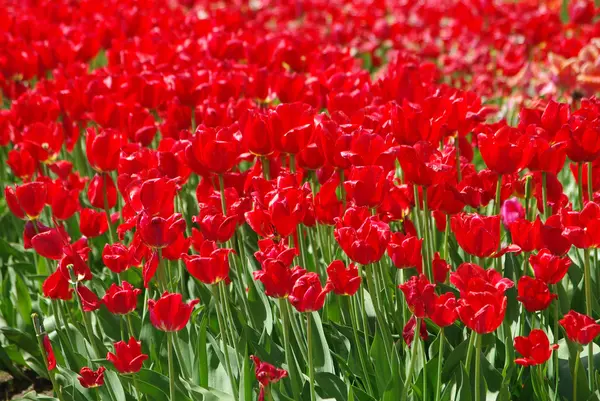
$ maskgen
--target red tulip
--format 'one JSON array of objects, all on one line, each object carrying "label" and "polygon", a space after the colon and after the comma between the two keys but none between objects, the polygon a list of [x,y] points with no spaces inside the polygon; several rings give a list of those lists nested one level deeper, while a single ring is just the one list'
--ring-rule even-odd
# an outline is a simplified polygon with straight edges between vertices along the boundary
[{"label": "red tulip", "polygon": [[506,312],[507,302],[507,298],[500,291],[492,292],[483,291],[485,292],[469,292],[463,295],[458,301],[457,312],[462,322],[470,329],[480,334],[490,333],[496,330],[502,323]]},{"label": "red tulip", "polygon": [[171,180],[163,177],[145,181],[141,186],[139,192],[139,199],[144,212],[150,216],[160,216],[166,218],[173,214],[174,206],[174,201],[177,191],[177,187],[174,180]]},{"label": "red tulip", "polygon": [[334,260],[327,268],[328,282],[331,286],[334,293],[338,295],[344,295],[353,296],[358,290],[361,283],[361,279],[358,270],[354,264],[350,264],[347,268],[342,260]]},{"label": "red tulip", "polygon": [[479,257],[489,257],[498,252],[500,241],[500,216],[482,216],[478,214],[473,214],[461,213],[451,217],[451,227],[458,243],[464,251],[472,255]]},{"label": "red tulip", "polygon": [[105,244],[102,254],[102,259],[105,265],[113,272],[118,274],[126,270],[130,267],[134,265],[129,249],[119,242],[114,244]]},{"label": "red tulip", "polygon": [[547,284],[541,280],[527,276],[520,277],[518,284],[518,295],[517,300],[523,303],[525,308],[528,312],[532,312],[544,310],[548,307],[553,300],[557,298],[557,294],[552,294],[549,289]]},{"label": "red tulip", "polygon": [[156,216],[152,217],[145,213],[142,213],[137,224],[137,228],[143,241],[148,247],[155,248],[162,248],[166,247],[178,239],[179,234],[185,230],[185,221],[179,213],[174,214],[167,218]]},{"label": "red tulip", "polygon": [[112,283],[102,299],[102,303],[106,306],[109,311],[114,314],[120,314],[124,315],[134,311],[137,306],[137,300],[138,296],[141,292],[141,290],[133,287],[132,285],[125,281],[123,281],[121,286]]},{"label": "red tulip", "polygon": [[254,279],[262,282],[265,289],[265,295],[276,298],[285,298],[291,293],[294,286],[299,277],[303,276],[306,272],[306,270],[298,266],[290,268],[278,260],[270,259],[262,263],[262,269],[253,272]]},{"label": "red tulip", "polygon": [[148,355],[142,353],[141,346],[141,342],[136,340],[134,337],[130,337],[129,342],[120,341],[114,344],[115,353],[108,352],[106,359],[114,365],[118,372],[125,374],[138,372],[142,367],[143,362],[148,358]]},{"label": "red tulip", "polygon": [[566,152],[569,159],[576,163],[592,162],[600,156],[600,120],[599,122],[594,111],[591,118],[585,115],[588,110],[584,107],[577,111],[580,114],[574,114],[558,136],[562,139],[566,140],[567,144]]},{"label": "red tulip", "polygon": [[350,259],[357,263],[364,265],[376,262],[382,258],[390,238],[390,230],[387,224],[369,216],[368,210],[359,208],[349,208],[345,213],[342,219],[338,219],[334,233],[335,238],[342,249]]},{"label": "red tulip", "polygon": [[341,216],[343,208],[343,203],[337,197],[336,191],[339,186],[339,178],[335,175],[321,186],[318,193],[315,195],[314,200],[315,215],[316,219],[320,224],[331,225],[335,225],[335,219]]},{"label": "red tulip", "polygon": [[403,292],[410,311],[418,318],[424,318],[426,315],[426,308],[433,298],[435,294],[435,285],[430,283],[426,276],[420,273],[418,276],[412,276],[409,280],[404,283],[399,285],[398,288]]},{"label": "red tulip", "polygon": [[445,261],[447,260],[441,259],[439,252],[434,253],[434,258],[432,262],[432,269],[434,280],[434,282],[439,283],[445,283],[447,279],[449,271],[451,270],[451,265]]},{"label": "red tulip", "polygon": [[308,143],[312,134],[314,126],[314,112],[308,104],[298,103],[283,103],[277,106],[275,110],[271,110],[269,116],[269,124],[274,136],[276,149],[283,153],[296,154],[300,152]]},{"label": "red tulip", "polygon": [[241,149],[241,134],[235,125],[218,129],[200,125],[196,130],[191,140],[191,144],[186,150],[186,157],[191,167],[200,175],[203,171],[209,171],[216,174],[223,174],[229,171],[237,164]]},{"label": "red tulip", "polygon": [[565,210],[561,210],[561,221],[564,227],[563,234],[575,247],[583,249],[600,246],[600,206],[594,202],[587,202],[580,212]]},{"label": "red tulip", "polygon": [[207,240],[214,241],[221,243],[225,243],[233,237],[237,224],[238,216],[225,216],[221,213],[217,213],[213,214],[206,214],[200,218],[193,217],[193,221],[199,224],[202,233]]},{"label": "red tulip", "polygon": [[261,361],[258,357],[252,355],[251,358],[255,366],[255,374],[256,378],[260,385],[260,391],[258,400],[263,401],[265,396],[264,388],[272,383],[276,383],[280,380],[284,378],[288,375],[287,371],[278,368],[266,362]]},{"label": "red tulip", "polygon": [[105,205],[110,209],[116,205],[117,199],[117,190],[111,177],[107,174],[101,174],[103,175],[96,174],[90,182],[88,187],[87,194],[89,200],[92,206],[101,209],[105,209]]},{"label": "red tulip", "polygon": [[87,287],[83,285],[77,285],[77,292],[81,302],[82,308],[84,312],[91,312],[96,310],[100,308],[101,303],[97,295]]},{"label": "red tulip", "polygon": [[568,338],[572,341],[582,345],[586,345],[593,341],[600,333],[600,324],[597,324],[593,318],[589,316],[570,310],[559,322],[563,328],[564,328]]},{"label": "red tulip", "polygon": [[71,300],[73,291],[69,281],[69,272],[66,267],[58,269],[47,278],[42,285],[42,290],[45,297],[52,299]]},{"label": "red tulip", "polygon": [[90,165],[100,173],[112,171],[117,169],[120,155],[121,141],[120,133],[112,129],[108,129],[97,132],[95,128],[89,128],[86,132],[86,154]]},{"label": "red tulip", "polygon": [[429,317],[434,323],[440,327],[446,327],[452,325],[458,317],[457,310],[457,304],[456,299],[453,293],[449,292],[439,295],[435,294],[429,298],[427,304],[425,305],[427,317]]},{"label": "red tulip", "polygon": [[565,255],[570,249],[572,244],[568,238],[563,233],[564,228],[562,224],[560,215],[552,215],[546,220],[541,229],[543,247],[548,249],[553,255]]},{"label": "red tulip", "polygon": [[57,363],[53,349],[53,348],[48,335],[44,335],[43,341],[44,351],[46,352],[47,362],[47,369],[50,371],[55,369],[57,365]]},{"label": "red tulip", "polygon": [[276,242],[270,239],[264,239],[258,241],[259,250],[253,254],[263,267],[267,262],[276,261],[287,267],[291,266],[295,257],[298,253],[297,248],[288,248],[286,239]]},{"label": "red tulip", "polygon": [[169,260],[174,261],[181,259],[183,254],[187,254],[190,246],[191,238],[185,238],[184,233],[180,232],[174,242],[162,249],[161,256],[165,259]]},{"label": "red tulip", "polygon": [[406,182],[421,186],[430,186],[438,183],[442,183],[450,178],[454,172],[454,168],[447,164],[438,150],[428,142],[421,141],[412,146],[403,145],[399,147],[398,156],[398,160],[401,166]]},{"label": "red tulip", "polygon": [[400,232],[396,232],[391,234],[390,240],[387,246],[387,254],[391,259],[395,267],[400,269],[407,268],[416,268],[418,272],[422,272],[422,249],[423,239],[419,239],[418,237],[404,234]]},{"label": "red tulip", "polygon": [[483,159],[489,169],[494,172],[502,175],[515,173],[524,168],[532,157],[531,144],[528,136],[521,134],[520,130],[507,126],[503,126],[494,133],[481,133],[477,135],[478,144]]},{"label": "red tulip", "polygon": [[515,285],[510,279],[502,277],[500,273],[493,269],[486,270],[476,264],[468,263],[462,263],[450,276],[450,281],[460,292],[462,296],[467,293],[473,291],[480,291],[499,292],[503,294],[507,289],[511,288]]},{"label": "red tulip", "polygon": [[552,142],[541,136],[531,136],[532,147],[531,158],[527,166],[530,171],[539,171],[554,174],[556,175],[563,168],[566,157],[566,151],[567,143],[563,141],[559,142]]},{"label": "red tulip", "polygon": [[[416,324],[417,320],[413,314],[406,324],[403,329],[402,336],[406,344],[410,347],[414,339],[415,333]],[[425,321],[422,318],[420,321],[419,333],[420,337],[424,340],[428,340],[428,334]]]},{"label": "red tulip", "polygon": [[104,373],[106,368],[102,366],[95,371],[88,367],[84,367],[80,370],[79,374],[78,379],[82,387],[87,388],[93,388],[101,386],[104,384]]},{"label": "red tulip", "polygon": [[556,284],[561,281],[567,272],[571,264],[571,259],[567,256],[561,258],[552,254],[547,249],[543,249],[535,255],[530,256],[529,261],[533,269],[536,278],[548,284]]},{"label": "red tulip", "polygon": [[165,291],[160,298],[156,301],[152,299],[148,300],[148,307],[150,316],[150,320],[154,327],[162,331],[173,332],[182,330],[187,325],[194,307],[200,300],[193,300],[186,304],[182,300],[182,295],[175,293],[169,293]]},{"label": "red tulip", "polygon": [[11,169],[14,175],[19,178],[23,181],[29,181],[34,174],[38,166],[38,161],[34,159],[30,152],[25,148],[20,149],[13,149],[8,152],[8,157],[7,164]]},{"label": "red tulip", "polygon": [[327,285],[323,288],[317,273],[311,272],[300,276],[295,283],[289,296],[290,303],[300,312],[310,312],[320,310],[324,304],[326,295],[332,290],[332,285]]},{"label": "red tulip", "polygon": [[519,219],[513,222],[509,227],[513,243],[520,247],[523,252],[531,252],[542,247],[542,241],[541,235],[542,224],[538,217],[535,221],[531,222],[524,219]]},{"label": "red tulip", "polygon": [[351,168],[348,180],[344,182],[344,186],[348,199],[354,202],[355,206],[374,208],[381,204],[389,186],[384,169],[380,166],[360,166]]},{"label": "red tulip", "polygon": [[142,271],[142,275],[144,283],[144,287],[147,288],[150,282],[157,272],[160,261],[159,259],[159,255],[158,251],[154,250],[151,254],[146,256],[146,260],[143,266]]},{"label": "red tulip", "polygon": [[108,224],[105,212],[86,208],[81,211],[80,216],[80,230],[82,234],[86,237],[91,238],[99,236],[105,233],[108,229]]},{"label": "red tulip", "polygon": [[542,364],[548,361],[553,351],[559,348],[558,344],[550,345],[548,338],[544,331],[537,329],[533,329],[527,337],[523,336],[517,336],[514,340],[514,349],[521,354],[522,358],[515,359],[515,363],[524,366],[533,366]]},{"label": "red tulip", "polygon": [[5,187],[5,197],[8,207],[15,216],[21,219],[27,218],[34,221],[42,211],[46,203],[47,197],[47,191],[46,184],[42,182],[37,181],[16,186],[16,188],[9,186]]},{"label": "red tulip", "polygon": [[275,148],[273,133],[269,126],[267,116],[256,110],[248,110],[243,131],[243,142],[250,152],[258,156],[268,156],[274,152]]},{"label": "red tulip", "polygon": [[223,280],[229,280],[229,254],[234,250],[225,248],[218,248],[215,242],[211,241],[204,241],[199,251],[199,255],[184,255],[183,258],[187,269],[192,276],[206,284],[216,284]]},{"label": "red tulip", "polygon": [[53,217],[60,220],[66,220],[72,217],[81,207],[79,199],[79,195],[80,191],[77,189],[68,190],[61,184],[59,184],[56,189],[48,193],[48,198],[52,211]]}]

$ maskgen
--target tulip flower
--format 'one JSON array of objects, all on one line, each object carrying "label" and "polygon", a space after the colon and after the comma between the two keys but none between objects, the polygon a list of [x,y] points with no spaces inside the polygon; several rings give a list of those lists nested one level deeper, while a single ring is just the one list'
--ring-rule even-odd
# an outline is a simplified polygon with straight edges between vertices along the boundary
[{"label": "tulip flower", "polygon": [[515,222],[525,218],[525,210],[520,201],[516,198],[510,198],[503,202],[500,210],[501,220],[504,226],[508,229]]},{"label": "tulip flower", "polygon": [[255,366],[255,374],[256,378],[259,383],[260,387],[259,397],[258,400],[260,401],[264,401],[265,397],[265,389],[269,384],[276,383],[280,380],[288,376],[288,372],[282,369],[277,368],[269,363],[261,361],[258,357],[252,355],[250,357],[253,362]]},{"label": "tulip flower", "polygon": [[556,284],[563,279],[571,265],[571,260],[568,256],[562,257],[554,255],[547,249],[543,249],[535,255],[530,256],[529,261],[533,269],[536,278],[545,282],[548,284]]},{"label": "tulip flower", "polygon": [[434,258],[432,262],[432,270],[435,283],[445,283],[447,279],[449,271],[451,270],[451,265],[441,258],[439,252],[434,253]]},{"label": "tulip flower", "polygon": [[114,244],[105,244],[102,254],[102,259],[104,263],[112,272],[116,273],[120,273],[126,270],[133,265],[133,261],[131,256],[130,251],[127,247],[120,243],[116,243]]},{"label": "tulip flower", "polygon": [[512,174],[519,171],[524,168],[532,157],[531,145],[528,137],[521,134],[520,130],[508,126],[504,126],[493,133],[481,133],[477,135],[478,144],[483,159],[489,169],[494,172],[501,175],[508,174]]},{"label": "tulip flower", "polygon": [[502,277],[500,273],[493,269],[486,270],[476,264],[468,263],[462,263],[450,276],[450,281],[460,292],[462,296],[471,291],[478,291],[482,289],[491,292],[498,291],[503,294],[507,289],[511,288],[515,285],[510,279]]},{"label": "tulip flower", "polygon": [[109,209],[113,208],[116,205],[118,193],[114,183],[110,175],[106,174],[96,174],[89,183],[87,194],[89,200],[92,206],[101,209],[105,209],[105,205]]},{"label": "tulip flower", "polygon": [[243,136],[243,142],[250,152],[258,156],[268,156],[274,152],[274,140],[273,133],[269,125],[267,116],[257,110],[249,110],[246,116],[244,127],[242,132]]},{"label": "tulip flower", "polygon": [[101,386],[104,384],[104,373],[106,368],[102,366],[95,371],[88,367],[82,367],[79,373],[78,379],[82,387],[87,388],[93,388]]},{"label": "tulip flower", "polygon": [[291,293],[294,286],[299,277],[303,276],[307,271],[299,266],[291,268],[276,260],[271,259],[266,261],[262,265],[262,269],[253,272],[253,276],[255,280],[260,280],[264,287],[266,295],[275,298],[285,298]]},{"label": "tulip flower", "polygon": [[148,308],[150,316],[150,320],[154,327],[162,331],[171,332],[180,331],[185,327],[189,320],[194,307],[200,300],[193,300],[186,304],[182,300],[181,294],[173,293],[169,293],[165,291],[158,300],[148,300]]},{"label": "tulip flower", "polygon": [[223,280],[229,279],[229,254],[234,250],[225,248],[218,248],[215,242],[211,241],[204,241],[199,251],[199,255],[184,255],[183,258],[187,269],[190,274],[197,279],[206,284],[216,284]]},{"label": "tulip flower", "polygon": [[112,171],[117,169],[120,155],[121,139],[120,134],[117,130],[109,129],[101,130],[97,133],[95,128],[88,128],[86,135],[86,154],[90,165],[99,173]]},{"label": "tulip flower", "polygon": [[463,323],[470,329],[480,334],[490,333],[496,330],[502,323],[506,312],[507,302],[507,297],[498,291],[492,292],[485,291],[481,292],[471,291],[466,294],[459,299],[457,309],[458,315]]},{"label": "tulip flower", "polygon": [[410,311],[418,318],[422,318],[426,316],[426,307],[434,297],[435,285],[431,284],[427,278],[422,273],[417,276],[413,276],[406,282],[398,286],[404,295]]},{"label": "tulip flower", "polygon": [[87,287],[83,285],[77,285],[77,293],[80,299],[82,308],[84,312],[91,312],[99,309],[102,303],[100,301],[97,295],[91,290]]},{"label": "tulip flower", "polygon": [[418,237],[404,234],[400,232],[396,232],[391,234],[390,240],[387,246],[387,253],[396,268],[402,269],[405,268],[416,268],[418,272],[422,272],[422,249],[423,239],[419,239]]},{"label": "tulip flower", "polygon": [[379,221],[374,217],[368,217],[368,210],[357,208],[349,208],[345,213],[342,219],[338,219],[334,233],[335,238],[342,249],[350,259],[357,263],[364,265],[376,262],[382,258],[390,238],[390,231],[389,227],[386,223]]},{"label": "tulip flower", "polygon": [[114,314],[122,314],[124,315],[134,311],[137,306],[137,300],[138,296],[141,292],[141,290],[134,287],[126,281],[122,281],[121,287],[113,282],[102,299],[102,303],[106,306],[109,311]]},{"label": "tulip flower", "polygon": [[57,363],[53,348],[48,335],[44,335],[43,340],[43,345],[47,360],[47,369],[50,371],[55,369],[57,365]]},{"label": "tulip flower", "polygon": [[338,295],[343,295],[352,296],[357,292],[360,286],[361,280],[357,267],[351,263],[347,268],[342,260],[335,260],[327,267],[328,283],[332,288],[333,292]]},{"label": "tulip flower", "polygon": [[415,185],[427,187],[437,183],[442,183],[452,175],[454,170],[450,165],[446,164],[440,152],[428,142],[424,141],[420,141],[413,146],[408,146],[404,145],[399,147],[398,156],[398,160],[401,166],[406,181]]},{"label": "tulip flower", "polygon": [[177,187],[174,180],[173,180],[162,177],[161,178],[151,179],[144,182],[141,186],[139,192],[139,199],[142,207],[145,213],[150,216],[159,216],[167,218],[173,214],[174,206],[174,201],[177,191]]},{"label": "tulip flower", "polygon": [[93,209],[86,208],[81,211],[80,216],[80,230],[83,235],[89,238],[93,238],[101,235],[105,233],[108,229],[108,223],[105,211],[103,212],[97,211]]},{"label": "tulip flower", "polygon": [[300,276],[295,283],[289,296],[290,303],[300,312],[311,312],[320,310],[324,305],[326,294],[333,290],[331,285],[327,285],[323,289],[318,274],[311,272]]},{"label": "tulip flower", "polygon": [[45,297],[52,299],[70,300],[72,297],[73,290],[70,284],[69,279],[70,275],[66,267],[58,269],[45,280],[42,285],[42,291]]},{"label": "tulip flower", "polygon": [[47,199],[47,191],[46,184],[42,182],[32,182],[16,186],[16,188],[9,186],[5,187],[5,197],[8,207],[15,216],[21,219],[35,220],[39,215],[44,207]]},{"label": "tulip flower", "polygon": [[156,216],[152,217],[145,213],[142,213],[138,221],[137,225],[141,238],[148,247],[155,248],[163,248],[171,244],[177,239],[179,234],[185,230],[185,221],[180,214],[174,214],[167,218]]},{"label": "tulip flower", "polygon": [[275,148],[281,152],[291,154],[297,154],[308,144],[314,127],[314,113],[311,107],[307,104],[297,102],[295,103],[283,103],[277,106],[275,110],[271,110],[269,116],[269,125],[275,140]]},{"label": "tulip flower", "polygon": [[425,307],[427,316],[437,325],[442,328],[452,325],[458,317],[456,308],[457,304],[456,299],[453,293],[449,292],[439,295],[435,294],[432,296],[428,297]]},{"label": "tulip flower", "polygon": [[557,294],[552,294],[549,289],[547,284],[541,280],[527,276],[522,276],[518,283],[518,293],[517,300],[520,301],[528,312],[532,312],[544,310],[548,307],[553,300],[557,298]]},{"label": "tulip flower", "polygon": [[542,364],[548,361],[553,351],[559,348],[558,344],[554,344],[550,345],[548,338],[544,331],[537,329],[533,329],[528,336],[517,336],[514,340],[514,347],[516,351],[520,353],[523,357],[515,359],[515,363],[524,366],[533,366]]},{"label": "tulip flower", "polygon": [[[402,336],[405,343],[410,347],[414,339],[417,320],[413,314],[406,324],[403,329]],[[428,334],[425,321],[422,318],[420,321],[419,333],[420,337],[424,340],[428,340]]]},{"label": "tulip flower", "polygon": [[[222,174],[230,170],[237,164],[241,149],[241,135],[236,126],[225,127],[217,129],[201,125],[196,130],[189,146],[186,151],[186,157],[192,168],[196,165],[201,169],[212,172],[216,174]],[[200,173],[197,167],[195,172]]]},{"label": "tulip flower", "polygon": [[360,166],[351,168],[347,181],[344,182],[344,186],[348,199],[354,202],[355,206],[373,208],[379,206],[382,202],[384,196],[388,189],[388,183],[384,169],[380,166]]},{"label": "tulip flower", "polygon": [[198,217],[194,217],[192,220],[199,224],[201,232],[207,240],[214,241],[221,243],[225,243],[233,237],[237,224],[238,217],[234,215],[229,216],[225,216],[221,213],[215,213],[213,214],[205,214],[202,218]]},{"label": "tulip flower", "polygon": [[142,353],[141,346],[141,342],[136,340],[134,337],[130,337],[129,342],[120,341],[114,344],[115,353],[108,352],[106,359],[113,364],[117,371],[122,374],[137,373],[142,367],[143,362],[148,358],[148,355]]},{"label": "tulip flower", "polygon": [[568,338],[573,342],[583,345],[586,345],[592,342],[600,333],[600,324],[597,324],[595,320],[591,317],[571,310],[559,322],[564,329]]},{"label": "tulip flower", "polygon": [[542,247],[542,240],[541,235],[542,224],[539,218],[532,222],[521,218],[516,220],[511,224],[509,225],[511,236],[513,243],[520,247],[523,252],[531,252]]},{"label": "tulip flower", "polygon": [[458,243],[463,250],[472,255],[482,258],[491,256],[498,252],[500,241],[500,216],[482,216],[478,214],[473,214],[461,213],[451,217],[451,227]]}]

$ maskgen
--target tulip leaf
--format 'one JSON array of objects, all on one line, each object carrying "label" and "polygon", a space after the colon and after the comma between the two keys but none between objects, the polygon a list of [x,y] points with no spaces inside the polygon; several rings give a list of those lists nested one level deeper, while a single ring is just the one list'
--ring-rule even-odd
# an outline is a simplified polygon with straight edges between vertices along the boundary
[{"label": "tulip leaf", "polygon": [[305,317],[312,318],[312,326],[311,324],[313,343],[313,355],[315,366],[315,370],[318,372],[322,372],[335,373],[332,357],[323,328],[321,319],[318,313],[312,312]]},{"label": "tulip leaf", "polygon": [[345,383],[337,376],[328,372],[317,372],[315,376],[315,381],[318,386],[317,393],[323,398],[333,398],[339,401],[343,401],[347,400],[348,396],[348,392]]}]

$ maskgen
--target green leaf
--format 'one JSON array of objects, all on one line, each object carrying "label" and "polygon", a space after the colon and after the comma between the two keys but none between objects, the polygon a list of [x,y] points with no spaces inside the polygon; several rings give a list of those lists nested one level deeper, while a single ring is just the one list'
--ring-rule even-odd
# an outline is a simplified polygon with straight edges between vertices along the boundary
[{"label": "green leaf", "polygon": [[311,312],[313,313],[307,314],[307,318],[312,318],[313,322],[311,326],[313,343],[313,355],[315,371],[322,372],[335,373],[333,362],[330,351],[319,314],[315,312]]},{"label": "green leaf", "polygon": [[29,322],[32,311],[32,304],[31,299],[30,292],[20,274],[15,274],[15,280],[17,299],[17,308],[21,316],[24,321]]},{"label": "green leaf", "polygon": [[348,397],[347,395],[348,393],[345,383],[337,376],[327,372],[319,372],[315,374],[315,381],[318,386],[317,389],[317,393],[323,398],[333,398],[339,401],[346,401]]}]

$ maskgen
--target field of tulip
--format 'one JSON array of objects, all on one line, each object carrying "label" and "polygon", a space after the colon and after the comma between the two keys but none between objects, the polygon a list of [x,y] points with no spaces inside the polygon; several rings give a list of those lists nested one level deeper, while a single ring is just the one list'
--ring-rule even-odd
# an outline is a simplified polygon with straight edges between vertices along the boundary
[{"label": "field of tulip", "polygon": [[0,361],[0,398],[8,400],[110,401],[508,401],[513,400],[600,401],[600,99],[594,98],[600,87],[600,10],[592,0],[0,0]]}]

